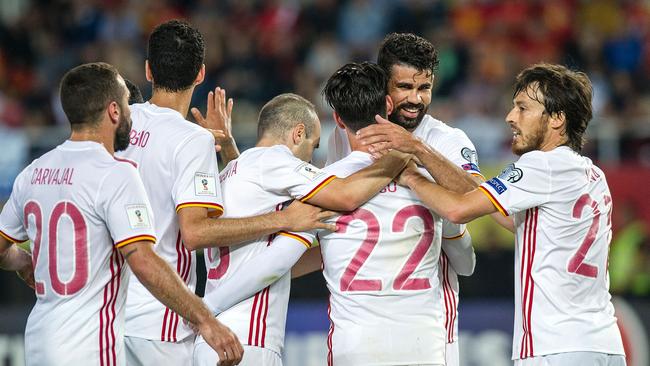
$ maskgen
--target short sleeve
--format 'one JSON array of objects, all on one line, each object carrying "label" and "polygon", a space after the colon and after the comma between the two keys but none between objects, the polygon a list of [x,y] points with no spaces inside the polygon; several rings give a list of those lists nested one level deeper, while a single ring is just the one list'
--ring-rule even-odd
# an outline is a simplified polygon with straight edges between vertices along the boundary
[{"label": "short sleeve", "polygon": [[262,156],[260,164],[262,168],[261,175],[261,185],[264,190],[280,194],[287,194],[295,199],[305,202],[337,177],[327,173],[309,163],[303,161],[295,157],[286,147],[277,146],[271,148]]},{"label": "short sleeve", "polygon": [[223,212],[221,188],[219,181],[217,160],[214,148],[214,137],[206,131],[200,131],[200,133],[194,134],[183,143],[176,152],[172,169],[174,182],[172,186],[172,195],[177,213],[181,208],[192,207],[204,207],[220,216]]},{"label": "short sleeve", "polygon": [[443,220],[442,227],[442,238],[444,239],[451,240],[456,239],[461,237],[465,234],[466,228],[466,224],[456,224],[452,222],[447,220]]},{"label": "short sleeve", "polygon": [[492,202],[499,211],[506,216],[543,204],[549,201],[551,186],[551,172],[546,158],[543,152],[537,151],[524,154],[516,163],[508,165],[500,175],[485,182],[478,187]]},{"label": "short sleeve", "polygon": [[106,224],[114,243],[115,247],[121,247],[137,241],[156,241],[153,212],[142,182],[136,170],[128,164],[121,164],[104,178],[101,188],[97,205],[102,211]]},{"label": "short sleeve", "polygon": [[24,223],[20,200],[19,199],[20,194],[19,189],[22,173],[14,183],[13,189],[9,199],[3,208],[0,214],[0,235],[11,242],[18,243],[28,240],[28,235],[23,223]]},{"label": "short sleeve", "polygon": [[479,166],[478,157],[476,149],[471,141],[463,131],[459,129],[453,129],[436,148],[439,152],[453,163],[469,173],[473,175],[482,176]]}]

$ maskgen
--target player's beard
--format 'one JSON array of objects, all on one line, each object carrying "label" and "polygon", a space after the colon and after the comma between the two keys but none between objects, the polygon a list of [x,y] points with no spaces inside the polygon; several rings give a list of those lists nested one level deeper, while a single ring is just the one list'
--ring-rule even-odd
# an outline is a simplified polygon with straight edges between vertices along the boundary
[{"label": "player's beard", "polygon": [[[425,115],[428,109],[428,105],[421,104],[414,104],[406,102],[398,106],[396,106],[392,113],[387,117],[390,121],[408,130],[412,130],[416,128],[421,122]],[[408,118],[403,116],[400,112],[404,108],[418,109],[418,115],[414,118]]]},{"label": "player's beard", "polygon": [[126,150],[125,149],[129,146],[132,121],[128,118],[122,114],[120,116],[120,122],[118,127],[115,133],[114,146],[114,152]]},{"label": "player's beard", "polygon": [[519,130],[519,135],[516,141],[514,139],[511,147],[514,154],[520,156],[528,152],[540,149],[544,141],[546,131],[546,127],[548,122],[548,118],[542,117],[540,121],[535,129],[529,133],[525,135],[521,133],[521,130]]}]

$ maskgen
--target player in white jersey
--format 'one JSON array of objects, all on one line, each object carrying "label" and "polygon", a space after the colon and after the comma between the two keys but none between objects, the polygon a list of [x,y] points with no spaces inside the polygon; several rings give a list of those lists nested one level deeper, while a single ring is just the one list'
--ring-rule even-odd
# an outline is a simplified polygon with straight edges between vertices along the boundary
[{"label": "player in white jersey", "polygon": [[[392,156],[388,156],[367,169],[344,179],[325,173],[308,162],[320,139],[320,123],[313,104],[296,94],[282,94],[272,99],[262,108],[258,121],[258,141],[255,147],[246,151],[228,165],[221,173],[222,188],[227,217],[242,217],[276,211],[286,201],[296,199],[332,209],[351,211],[374,195],[398,174],[409,159]],[[222,291],[222,287],[230,282],[241,283],[240,278],[234,274],[246,267],[251,259],[266,249],[273,237],[256,238],[253,242],[218,250],[209,250],[206,259],[208,270],[205,301],[213,308],[220,307],[218,319],[236,331],[245,347],[245,355],[241,365],[259,365],[269,361],[279,365],[284,341],[284,331],[289,292],[290,276],[283,274],[279,280],[255,294],[251,292],[244,296],[239,289],[236,296]],[[199,337],[196,342],[194,356],[194,365],[213,365],[217,356]],[[311,149],[301,149],[294,141],[294,136],[305,130],[312,144]],[[232,301],[236,298],[244,301]],[[285,232],[279,235],[290,235]]]},{"label": "player in white jersey", "polygon": [[508,217],[514,216],[513,225],[516,236],[515,289],[515,322],[512,357],[517,365],[625,365],[624,351],[608,289],[607,259],[611,233],[612,200],[603,172],[588,159],[579,154],[583,144],[583,134],[592,115],[591,105],[592,87],[585,73],[571,71],[560,65],[538,64],[524,70],[517,76],[513,107],[505,119],[513,130],[512,151],[521,158],[506,168],[500,175],[484,183],[477,189],[463,195],[451,192],[427,181],[411,169],[405,170],[400,179],[415,191],[435,211],[455,222],[466,222],[474,218],[497,211]]},{"label": "player in white jersey", "polygon": [[[37,301],[28,319],[25,335],[27,365],[125,365],[123,333],[124,312],[129,275],[123,264],[127,262],[132,271],[158,299],[198,326],[213,346],[233,335],[217,323],[199,298],[187,290],[178,277],[152,249],[155,239],[153,214],[141,180],[132,166],[114,159],[113,152],[127,147],[129,140],[130,123],[127,88],[115,68],[107,64],[97,63],[78,66],[64,76],[60,90],[62,106],[71,124],[72,132],[70,139],[31,163],[17,178],[9,201],[0,214],[0,250],[3,258],[10,242],[20,242],[30,239]],[[242,351],[233,341],[228,349],[238,361]]]},{"label": "player in white jersey", "polygon": [[[136,166],[150,198],[156,218],[157,252],[176,270],[192,292],[195,288],[196,249],[233,244],[294,227],[325,227],[320,221],[321,210],[305,205],[296,205],[282,212],[242,219],[215,219],[209,216],[219,216],[223,211],[213,137],[209,132],[185,119],[195,86],[203,81],[205,73],[203,39],[199,32],[185,22],[171,21],[157,26],[149,38],[147,61],[145,67],[147,78],[153,85],[152,99],[146,103],[133,105],[133,124],[129,148],[118,156]],[[135,279],[130,285],[126,313],[126,341],[128,362],[132,365],[184,365],[191,361],[194,336],[192,329],[181,321],[178,315],[154,299]],[[220,358],[227,360],[226,355],[220,354]]]},{"label": "player in white jersey", "polygon": [[[436,51],[430,42],[421,37],[406,33],[394,33],[386,36],[378,52],[378,64],[390,75],[387,90],[397,108],[387,117],[394,125],[381,118],[378,124],[359,130],[358,137],[366,144],[379,143],[379,149],[393,148],[415,154],[438,183],[449,189],[462,193],[471,190],[478,182],[483,180],[478,165],[478,158],[474,146],[463,131],[452,127],[426,114],[431,101],[431,91],[437,59]],[[456,251],[450,256],[441,256],[441,262],[446,258],[450,259],[446,272],[441,272],[441,284],[445,292],[444,303],[448,336],[447,365],[458,365],[458,345],[456,341],[458,313],[458,287],[457,274],[472,275],[476,258],[470,241],[466,241],[462,251]],[[340,159],[349,153],[350,149],[346,134],[342,129],[336,128],[329,141],[328,164]],[[458,248],[460,243],[453,243],[453,236],[447,240],[443,238],[442,249],[446,252],[448,248]],[[371,146],[371,151],[375,151],[375,146]],[[445,245],[448,240],[451,244]]]}]

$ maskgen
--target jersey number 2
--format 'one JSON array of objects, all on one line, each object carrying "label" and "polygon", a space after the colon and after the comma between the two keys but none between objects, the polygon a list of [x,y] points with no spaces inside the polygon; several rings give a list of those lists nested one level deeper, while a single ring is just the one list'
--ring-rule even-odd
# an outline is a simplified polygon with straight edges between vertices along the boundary
[{"label": "jersey number 2", "polygon": [[[62,201],[56,204],[50,215],[48,235],[48,270],[53,290],[58,294],[64,296],[72,295],[80,291],[88,283],[88,255],[87,226],[81,211],[71,202]],[[70,281],[63,282],[59,276],[58,265],[58,225],[63,216],[67,216],[73,226],[74,254],[74,267]],[[32,214],[36,228],[32,257],[33,265],[36,268],[41,247],[42,235],[42,211],[40,205],[35,201],[29,201],[24,208],[25,227],[29,227],[28,218]],[[45,295],[45,283],[36,280],[36,289],[37,295]]]},{"label": "jersey number 2", "polygon": [[[575,254],[571,258],[567,266],[568,272],[577,274],[592,278],[596,278],[598,274],[598,267],[584,262],[587,253],[593,244],[597,236],[600,226],[600,216],[601,212],[598,208],[598,204],[589,194],[585,193],[577,200],[573,208],[572,216],[578,220],[582,217],[584,208],[591,207],[594,215],[591,225],[582,243]],[[611,196],[605,196],[604,200],[606,205],[611,205]],[[611,227],[611,209],[610,207],[607,225]]]},{"label": "jersey number 2", "polygon": [[[393,232],[403,232],[406,227],[406,222],[413,217],[420,218],[424,224],[423,233],[407,261],[395,278],[392,286],[394,290],[422,290],[432,288],[428,278],[410,278],[424,257],[431,246],[434,235],[434,220],[429,210],[419,205],[412,205],[403,208],[396,213],[391,228]],[[349,223],[355,220],[362,220],[367,225],[367,234],[365,239],[346,268],[340,280],[341,291],[382,291],[382,283],[381,279],[356,279],[355,277],[378,243],[380,228],[379,222],[375,214],[368,210],[358,209],[349,215],[343,216],[336,222],[340,233],[346,233]]]}]

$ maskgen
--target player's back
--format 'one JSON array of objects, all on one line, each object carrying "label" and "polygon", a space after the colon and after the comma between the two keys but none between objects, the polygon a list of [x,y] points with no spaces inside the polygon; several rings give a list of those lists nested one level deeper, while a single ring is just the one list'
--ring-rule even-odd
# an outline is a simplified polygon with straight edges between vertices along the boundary
[{"label": "player's back", "polygon": [[[215,204],[214,199],[218,194],[216,171],[216,157],[212,148],[206,151],[204,147],[213,145],[214,140],[210,133],[199,126],[188,121],[177,111],[147,102],[131,105],[131,116],[133,121],[129,147],[116,155],[136,166],[144,184],[156,217],[156,233],[158,241],[153,249],[172,266],[193,292],[196,282],[196,255],[183,245],[176,212],[180,209],[189,206],[198,206],[221,211],[221,206]],[[127,312],[126,335],[155,340],[177,342],[189,337],[193,334],[190,328],[181,321],[179,316],[159,303],[135,277],[129,287],[129,296],[127,302]],[[205,155],[200,161],[191,157],[198,151]],[[195,166],[212,166],[201,170]]]},{"label": "player's back", "polygon": [[[233,218],[253,216],[272,212],[281,209],[283,203],[289,200],[307,197],[333,179],[322,171],[295,157],[286,145],[277,145],[269,147],[254,147],[243,152],[239,158],[229,163],[220,174],[220,178],[225,210],[224,217]],[[234,331],[238,336],[242,344],[267,348],[281,355],[284,339],[284,333],[290,286],[290,274],[288,273],[270,286],[220,314],[217,318]],[[271,242],[273,237],[269,235],[234,246],[218,248],[211,248],[207,251],[206,262],[208,269],[206,292],[219,291],[220,284],[224,281],[228,281],[241,265],[262,251]]]},{"label": "player's back", "polygon": [[547,197],[542,204],[517,213],[514,218],[517,229],[516,264],[516,292],[515,333],[513,351],[513,358],[523,358],[560,352],[587,351],[623,354],[623,349],[609,292],[609,280],[607,270],[609,245],[611,238],[611,222],[612,204],[611,195],[603,172],[587,158],[579,155],[567,147],[561,147],[548,152],[535,151],[524,155],[507,173],[511,180],[519,180],[522,174],[534,179],[536,172],[527,168],[531,163],[551,177],[543,184],[548,188]]},{"label": "player's back", "polygon": [[[30,239],[35,271],[37,301],[29,317],[26,329],[26,353],[29,364],[71,364],[100,365],[100,356],[103,362],[119,362],[123,356],[122,338],[126,290],[128,276],[124,268],[124,259],[116,248],[142,238],[136,236],[114,243],[112,237],[119,237],[124,230],[108,228],[110,205],[115,200],[117,183],[137,177],[135,170],[127,164],[116,161],[99,143],[67,141],[29,165],[16,180],[15,191],[18,208],[22,207],[26,229]],[[150,221],[143,196],[139,213],[144,225]],[[139,207],[120,207],[118,212],[133,216]],[[88,354],[97,356],[88,359]]]},{"label": "player's back", "polygon": [[[328,343],[331,361],[336,365],[383,365],[444,364],[445,335],[442,304],[437,270],[441,239],[441,220],[421,204],[411,191],[392,182],[373,198],[358,209],[337,219],[338,231],[320,236],[325,278],[330,291],[331,325]],[[345,176],[370,164],[372,160],[366,153],[352,152],[348,157],[329,166],[326,171]]]}]

